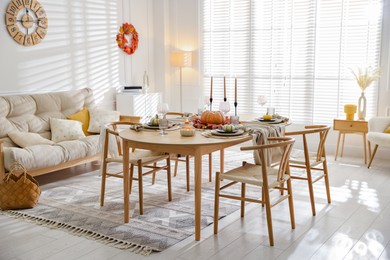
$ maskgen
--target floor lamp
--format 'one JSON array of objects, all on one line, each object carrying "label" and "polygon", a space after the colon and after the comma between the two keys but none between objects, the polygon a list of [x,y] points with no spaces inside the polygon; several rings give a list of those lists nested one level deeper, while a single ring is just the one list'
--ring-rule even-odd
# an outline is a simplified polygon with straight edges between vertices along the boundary
[{"label": "floor lamp", "polygon": [[192,52],[180,51],[175,52],[171,53],[171,66],[174,67],[179,67],[180,71],[180,112],[183,112],[182,103],[182,68],[185,67],[191,67],[192,65]]}]

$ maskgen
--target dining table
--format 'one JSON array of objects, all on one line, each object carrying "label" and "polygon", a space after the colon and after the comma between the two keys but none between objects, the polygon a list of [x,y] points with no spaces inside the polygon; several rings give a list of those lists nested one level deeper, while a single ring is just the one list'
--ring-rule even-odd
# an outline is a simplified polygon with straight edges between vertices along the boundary
[{"label": "dining table", "polygon": [[128,223],[130,218],[129,209],[130,198],[129,195],[130,173],[129,156],[130,156],[129,149],[137,148],[169,153],[176,154],[190,155],[194,157],[195,164],[194,175],[195,226],[195,240],[199,241],[201,238],[201,208],[202,178],[202,156],[213,152],[220,151],[220,172],[224,172],[224,149],[236,145],[252,140],[252,136],[246,133],[241,135],[224,137],[210,134],[211,131],[207,130],[209,134],[206,135],[204,131],[199,130],[195,131],[195,135],[190,137],[182,137],[179,130],[168,131],[166,135],[160,135],[158,130],[150,131],[137,131],[130,129],[125,129],[118,133],[123,143],[123,166],[124,218],[124,222]]}]

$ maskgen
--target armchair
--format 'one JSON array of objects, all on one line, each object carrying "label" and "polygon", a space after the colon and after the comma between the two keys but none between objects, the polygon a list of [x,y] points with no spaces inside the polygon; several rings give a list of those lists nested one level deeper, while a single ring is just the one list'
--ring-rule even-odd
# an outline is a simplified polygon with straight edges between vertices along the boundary
[{"label": "armchair", "polygon": [[[370,159],[368,166],[369,169],[371,165],[376,153],[380,143],[382,148],[383,147],[389,147],[390,149],[390,135],[389,133],[385,133],[385,131],[390,125],[390,117],[372,117],[368,122],[368,128],[369,128],[367,136],[369,153]],[[371,154],[371,143],[376,145],[375,146],[373,151]]]}]

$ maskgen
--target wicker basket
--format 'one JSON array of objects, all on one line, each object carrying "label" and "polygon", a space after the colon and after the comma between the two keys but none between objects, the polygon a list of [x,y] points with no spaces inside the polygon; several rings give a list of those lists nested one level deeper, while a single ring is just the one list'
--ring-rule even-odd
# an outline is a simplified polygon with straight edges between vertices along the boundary
[{"label": "wicker basket", "polygon": [[[38,182],[30,175],[27,172],[25,168],[21,163],[15,162],[10,168],[10,172],[6,175],[2,183],[0,183],[0,210],[18,209],[33,208],[37,203],[40,196],[41,192]],[[17,174],[18,172],[22,172],[21,174]]]}]

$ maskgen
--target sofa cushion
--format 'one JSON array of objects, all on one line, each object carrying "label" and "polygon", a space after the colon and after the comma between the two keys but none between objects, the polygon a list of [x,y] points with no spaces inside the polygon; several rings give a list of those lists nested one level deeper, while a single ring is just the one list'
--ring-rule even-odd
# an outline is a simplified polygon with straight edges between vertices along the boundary
[{"label": "sofa cushion", "polygon": [[89,109],[90,119],[88,131],[88,132],[93,133],[100,133],[101,127],[109,123],[119,121],[120,117],[120,112],[116,111],[100,109],[96,108],[91,108]]},{"label": "sofa cushion", "polygon": [[10,166],[13,162],[17,161],[23,164],[28,169],[48,167],[54,166],[66,162],[70,160],[79,159],[89,156],[94,155],[98,153],[98,149],[99,135],[90,135],[92,136],[85,137],[78,140],[66,141],[60,142],[53,145],[37,145],[24,148],[12,147],[4,147],[5,170],[9,170]]},{"label": "sofa cushion", "polygon": [[50,120],[50,124],[52,135],[51,140],[57,143],[62,141],[71,140],[76,140],[85,137],[85,135],[82,129],[82,124],[80,121],[52,118]]},{"label": "sofa cushion", "polygon": [[79,111],[84,107],[90,107],[94,105],[94,100],[92,90],[88,88],[83,89],[41,94],[23,95],[0,96],[0,138],[7,137],[8,133],[15,131],[38,133],[42,135],[42,133],[48,133],[50,130],[49,118],[58,118],[63,119]]},{"label": "sofa cushion", "polygon": [[15,131],[13,132],[8,133],[8,135],[13,142],[14,143],[23,148],[28,146],[44,144],[50,145],[54,144],[54,142],[48,139],[44,138],[40,135],[36,133],[28,133]]},{"label": "sofa cushion", "polygon": [[82,124],[82,129],[86,137],[87,136],[91,134],[88,131],[89,124],[90,118],[89,112],[88,108],[85,107],[80,111],[74,114],[67,117],[67,119],[72,120],[76,120],[81,122]]}]

